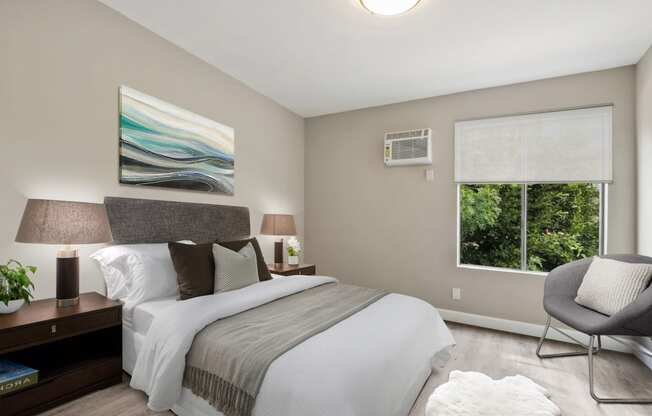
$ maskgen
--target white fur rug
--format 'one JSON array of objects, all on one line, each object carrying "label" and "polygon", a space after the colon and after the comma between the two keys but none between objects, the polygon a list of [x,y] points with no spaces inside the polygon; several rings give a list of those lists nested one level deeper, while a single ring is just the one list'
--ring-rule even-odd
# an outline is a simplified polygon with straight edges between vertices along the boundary
[{"label": "white fur rug", "polygon": [[426,416],[560,416],[562,411],[549,399],[550,395],[547,390],[525,377],[520,375],[508,377],[498,380],[494,380],[482,373],[454,371],[450,373],[449,382],[438,387],[429,398],[426,408]]}]

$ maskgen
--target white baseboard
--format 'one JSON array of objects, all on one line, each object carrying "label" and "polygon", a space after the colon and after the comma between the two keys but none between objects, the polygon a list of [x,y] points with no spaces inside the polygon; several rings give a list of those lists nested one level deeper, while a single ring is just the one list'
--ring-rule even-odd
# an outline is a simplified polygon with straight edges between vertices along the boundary
[{"label": "white baseboard", "polygon": [[[439,309],[440,314],[444,320],[454,322],[480,327],[539,338],[544,331],[544,325],[540,325],[517,321],[503,319],[468,313],[444,309]],[[603,348],[609,350],[634,354],[644,363],[652,369],[652,357],[647,356],[644,352],[642,345],[637,341],[627,337],[619,338],[628,345],[626,346],[608,337],[603,337]],[[564,329],[568,334],[588,344],[589,337],[582,333],[574,330]],[[547,339],[564,342],[570,341],[556,331],[548,331]]]}]

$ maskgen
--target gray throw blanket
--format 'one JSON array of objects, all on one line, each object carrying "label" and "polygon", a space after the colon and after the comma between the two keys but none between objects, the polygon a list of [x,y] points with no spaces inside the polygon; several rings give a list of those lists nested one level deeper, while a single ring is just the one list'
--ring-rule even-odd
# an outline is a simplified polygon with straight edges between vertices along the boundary
[{"label": "gray throw blanket", "polygon": [[239,314],[216,321],[198,333],[187,356],[183,384],[227,416],[250,416],[266,372],[274,360],[297,345],[352,315],[386,295],[384,291],[334,283],[328,283],[277,300]]}]

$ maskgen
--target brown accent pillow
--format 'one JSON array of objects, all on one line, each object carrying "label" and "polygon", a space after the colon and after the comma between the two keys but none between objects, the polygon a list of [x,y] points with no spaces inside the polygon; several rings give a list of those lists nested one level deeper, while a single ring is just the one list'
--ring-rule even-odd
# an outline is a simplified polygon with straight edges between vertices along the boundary
[{"label": "brown accent pillow", "polygon": [[214,290],[214,276],[215,268],[212,250],[212,244],[203,244],[193,245],[173,242],[169,242],[168,246],[177,276],[179,295],[179,300],[184,300],[200,296],[213,294]]},{"label": "brown accent pillow", "polygon": [[257,259],[257,264],[259,281],[264,281],[273,279],[269,271],[261,250],[256,238],[254,237],[247,239],[233,241],[221,242],[216,242],[221,246],[237,252],[239,252],[243,247],[249,243],[251,243],[255,251]]}]

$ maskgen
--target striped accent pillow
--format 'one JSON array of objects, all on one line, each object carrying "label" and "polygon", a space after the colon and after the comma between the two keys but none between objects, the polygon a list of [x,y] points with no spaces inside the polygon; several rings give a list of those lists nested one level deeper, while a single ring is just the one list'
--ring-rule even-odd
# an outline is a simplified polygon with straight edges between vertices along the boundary
[{"label": "striped accent pillow", "polygon": [[635,300],[648,286],[652,278],[652,264],[630,263],[595,257],[591,263],[575,298],[575,302],[583,306],[609,316],[617,313]]},{"label": "striped accent pillow", "polygon": [[221,292],[238,289],[259,282],[256,252],[252,244],[250,242],[237,252],[229,249],[218,244],[213,244],[213,253],[215,264],[215,277],[214,288],[216,293]]}]

